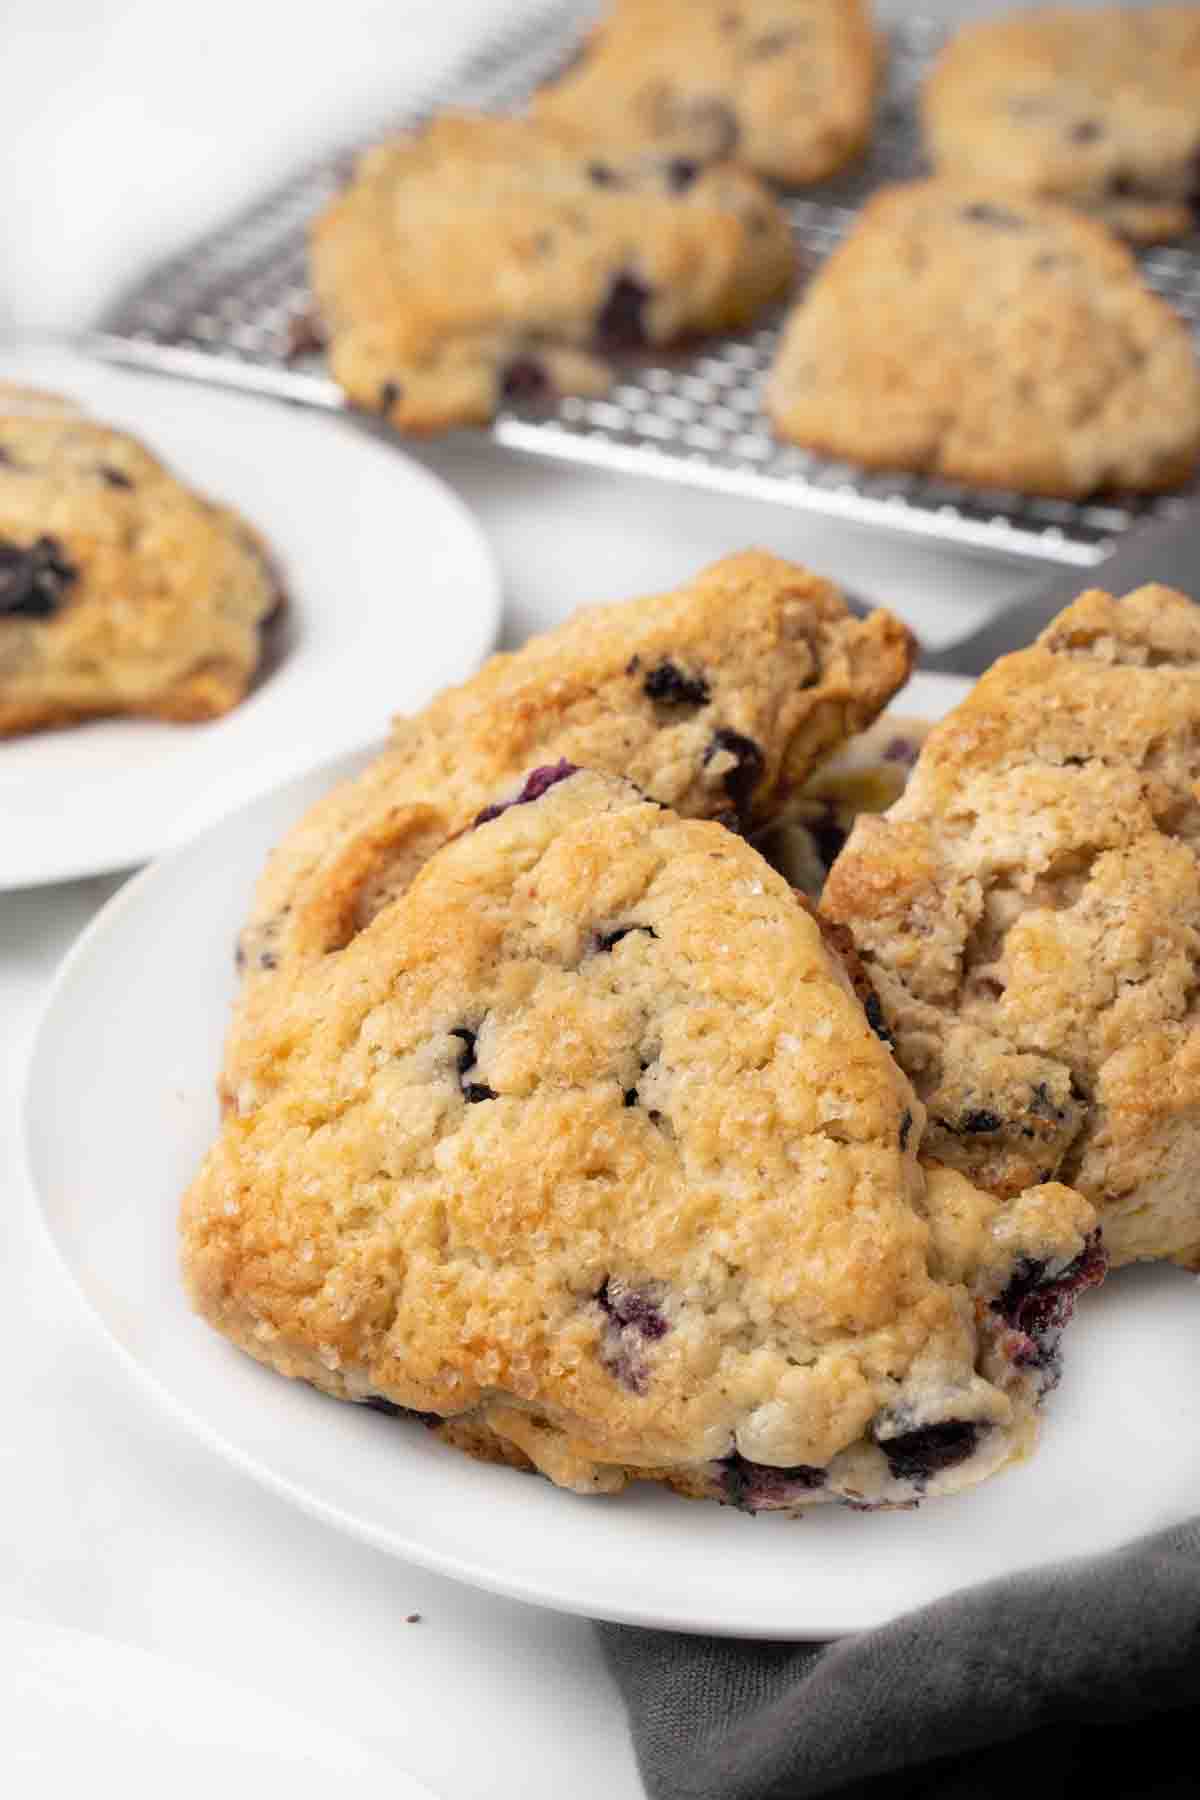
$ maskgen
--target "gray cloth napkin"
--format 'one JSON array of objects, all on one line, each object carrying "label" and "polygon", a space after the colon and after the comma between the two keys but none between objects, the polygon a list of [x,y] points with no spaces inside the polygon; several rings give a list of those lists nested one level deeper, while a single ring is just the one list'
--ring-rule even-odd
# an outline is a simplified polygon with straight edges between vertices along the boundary
[{"label": "gray cloth napkin", "polygon": [[905,1616],[883,1628],[829,1644],[772,1643],[689,1636],[601,1624],[597,1628],[628,1711],[643,1781],[652,1800],[804,1800],[825,1795],[867,1800],[1052,1800],[1073,1795],[1200,1796],[1200,1522],[1199,1518],[1115,1552],[988,1584]]}]

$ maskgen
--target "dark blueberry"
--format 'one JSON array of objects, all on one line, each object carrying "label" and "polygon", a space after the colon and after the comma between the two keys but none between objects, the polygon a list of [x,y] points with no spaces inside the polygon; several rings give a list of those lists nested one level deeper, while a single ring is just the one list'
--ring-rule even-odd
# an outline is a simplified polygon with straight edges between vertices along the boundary
[{"label": "dark blueberry", "polygon": [[476,1083],[468,1083],[463,1086],[463,1095],[468,1104],[475,1104],[497,1098],[497,1092],[485,1084]]},{"label": "dark blueberry", "polygon": [[959,1125],[959,1130],[965,1135],[995,1132],[1002,1128],[1002,1121],[999,1115],[989,1109],[976,1109],[964,1114]]},{"label": "dark blueberry", "polygon": [[704,677],[699,675],[687,675],[669,660],[664,660],[647,673],[642,688],[647,697],[661,704],[703,706],[710,700],[710,689]]},{"label": "dark blueberry", "polygon": [[520,791],[513,800],[492,805],[482,810],[473,822],[473,826],[477,827],[498,817],[513,806],[530,803],[542,797],[551,787],[577,772],[577,766],[561,758],[557,764],[540,766],[530,773]]},{"label": "dark blueberry", "polygon": [[901,1151],[906,1150],[909,1136],[913,1122],[913,1117],[910,1111],[906,1109],[901,1122],[899,1137],[899,1144]]},{"label": "dark blueberry", "polygon": [[452,1028],[450,1035],[459,1038],[464,1046],[458,1057],[456,1067],[464,1097],[469,1105],[496,1098],[496,1091],[485,1084],[473,1082],[463,1082],[463,1078],[476,1063],[476,1034],[468,1028]]},{"label": "dark blueberry", "polygon": [[895,1479],[923,1483],[935,1474],[959,1464],[974,1453],[980,1428],[972,1421],[951,1420],[921,1427],[893,1437],[877,1441],[887,1461],[890,1473]]},{"label": "dark blueberry", "polygon": [[909,739],[901,737],[890,740],[883,754],[885,761],[912,767],[916,762],[919,752],[919,746]]},{"label": "dark blueberry", "polygon": [[1071,141],[1080,144],[1098,141],[1105,135],[1105,126],[1097,119],[1085,119],[1077,122],[1072,126],[1068,135]]},{"label": "dark blueberry", "polygon": [[626,1109],[635,1106],[638,1102],[638,1092],[636,1087],[623,1091],[623,1104]]},{"label": "dark blueberry", "polygon": [[1026,221],[1018,214],[1008,209],[989,202],[976,202],[968,205],[962,209],[962,216],[970,222],[984,225],[997,230],[1019,232],[1026,229]]},{"label": "dark blueberry", "polygon": [[894,1049],[895,1041],[892,1033],[887,1025],[878,996],[872,992],[867,998],[864,1007],[865,1016],[872,1031],[890,1048]]},{"label": "dark blueberry", "polygon": [[597,934],[595,947],[598,952],[609,952],[624,938],[634,932],[643,932],[656,939],[658,935],[653,927],[641,923],[619,927],[608,933]]},{"label": "dark blueberry", "polygon": [[831,868],[845,844],[847,835],[838,822],[834,809],[830,806],[821,818],[809,824],[808,829],[813,839],[819,856],[826,869]]},{"label": "dark blueberry", "polygon": [[379,410],[385,414],[390,413],[400,400],[402,393],[401,384],[395,381],[387,381],[380,390],[379,403]]},{"label": "dark blueberry", "polygon": [[501,372],[500,386],[502,398],[508,402],[527,403],[545,399],[549,396],[552,384],[543,364],[533,357],[526,356],[512,359]]},{"label": "dark blueberry", "polygon": [[41,536],[29,547],[0,542],[0,616],[20,616],[35,619],[50,619],[59,609],[69,588],[78,579],[78,570],[67,558],[59,542],[51,536]]},{"label": "dark blueberry", "polygon": [[616,351],[644,347],[647,343],[643,309],[650,296],[649,289],[631,274],[620,274],[614,278],[596,320],[595,335],[600,348]]},{"label": "dark blueberry", "polygon": [[784,1508],[795,1504],[806,1493],[819,1489],[825,1485],[827,1477],[824,1468],[807,1465],[779,1467],[751,1462],[735,1451],[721,1461],[721,1484],[727,1501],[743,1511],[752,1512]]},{"label": "dark blueberry", "polygon": [[679,193],[685,191],[693,185],[700,173],[700,164],[693,159],[678,157],[670,159],[666,166],[666,175],[667,183],[672,192]]},{"label": "dark blueberry", "polygon": [[636,653],[630,660],[626,667],[625,673],[628,675],[633,675],[637,673],[640,667],[640,657]]},{"label": "dark blueberry", "polygon": [[658,1307],[663,1293],[661,1284],[651,1283],[644,1287],[628,1287],[618,1279],[606,1277],[594,1297],[607,1316],[622,1328],[634,1329],[642,1337],[650,1341],[661,1339],[669,1329],[669,1324]]},{"label": "dark blueberry", "polygon": [[132,490],[135,485],[131,478],[122,471],[109,465],[100,465],[99,474],[106,484],[115,489]]},{"label": "dark blueberry", "polygon": [[381,1396],[369,1396],[362,1404],[385,1415],[421,1423],[428,1428],[434,1428],[444,1423],[443,1416],[432,1412],[420,1411],[395,1404]]},{"label": "dark blueberry", "polygon": [[1013,1357],[1018,1365],[1043,1371],[1043,1392],[1054,1386],[1060,1375],[1059,1340],[1072,1314],[1077,1294],[1102,1281],[1107,1269],[1107,1259],[1098,1230],[1089,1236],[1081,1253],[1056,1275],[1047,1278],[1045,1262],[1024,1258],[1018,1263],[1006,1287],[991,1306],[1007,1326],[1026,1341]]},{"label": "dark blueberry", "polygon": [[278,960],[275,953],[265,949],[258,956],[258,966],[261,970],[272,971],[278,966]]},{"label": "dark blueberry", "polygon": [[717,754],[724,752],[734,757],[734,765],[722,777],[724,787],[737,812],[740,822],[748,819],[753,792],[763,774],[764,762],[762,751],[752,740],[732,730],[722,728],[715,732],[704,754],[705,765]]},{"label": "dark blueberry", "polygon": [[621,177],[611,165],[600,161],[593,161],[587,165],[587,177],[592,184],[601,187],[616,187],[624,185]]}]

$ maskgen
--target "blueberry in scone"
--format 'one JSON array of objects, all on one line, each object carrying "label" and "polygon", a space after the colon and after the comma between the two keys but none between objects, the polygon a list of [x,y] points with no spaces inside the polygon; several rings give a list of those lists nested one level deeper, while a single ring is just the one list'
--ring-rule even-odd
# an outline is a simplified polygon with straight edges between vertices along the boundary
[{"label": "blueberry in scone", "polygon": [[297,969],[332,958],[408,885],[428,856],[486,809],[515,796],[530,769],[566,761],[624,777],[683,814],[724,817],[754,832],[787,811],[815,765],[878,715],[909,674],[914,648],[907,628],[885,611],[854,619],[835,587],[799,567],[763,553],[727,557],[672,593],[586,610],[512,654],[495,656],[468,682],[437,697],[416,717],[398,720],[390,745],[361,775],[339,786],[304,816],[268,860],[240,944],[241,991],[229,1040],[223,1086],[227,1100],[249,1107],[263,1078],[259,1036],[286,1028],[288,985]]},{"label": "blueberry in scone", "polygon": [[1195,6],[1038,8],[966,25],[937,59],[922,95],[924,133],[933,162],[953,176],[1079,207],[1128,237],[1141,241],[1177,237],[1193,230],[1200,189],[1200,15]]},{"label": "blueberry in scone", "polygon": [[902,1505],[974,1484],[1029,1450],[1072,1290],[1100,1273],[1092,1208],[1056,1183],[1003,1205],[952,1170],[923,1171],[917,1159],[924,1112],[807,908],[743,838],[714,821],[684,819],[623,781],[558,762],[522,783],[515,803],[445,844],[339,956],[305,970],[293,989],[292,1030],[275,1038],[269,1091],[256,1108],[229,1116],[182,1208],[183,1260],[193,1302],[214,1326],[259,1360],[341,1398],[413,1411],[453,1445],[529,1468],[581,1493],[611,1493],[641,1478],[752,1510],[793,1510],[835,1500],[861,1507]]},{"label": "blueberry in scone", "polygon": [[622,144],[644,141],[674,152],[683,180],[707,162],[730,157],[769,177],[796,184],[823,180],[856,154],[868,140],[884,45],[862,0],[636,0],[614,0],[567,73],[534,100],[539,117],[574,122]]},{"label": "blueberry in scone", "polygon": [[767,408],[781,438],[873,468],[909,469],[978,485],[1078,498],[1103,490],[1160,491],[1188,479],[1200,448],[1200,369],[1189,332],[1175,312],[1147,286],[1131,254],[1105,227],[1066,207],[993,191],[981,184],[947,179],[902,184],[879,192],[801,297],[785,328],[767,389]]},{"label": "blueberry in scone", "polygon": [[611,379],[610,356],[745,324],[790,284],[794,254],[786,216],[754,176],[729,166],[705,170],[645,146],[605,147],[585,130],[513,118],[450,113],[420,132],[390,141],[365,153],[350,184],[313,225],[310,248],[312,280],[333,373],[354,405],[378,412],[400,429],[421,431],[488,421],[500,406],[605,391]]},{"label": "blueberry in scone", "polygon": [[[929,1112],[924,1151],[1003,1199],[1040,1181],[1066,1181],[1095,1204],[1113,1263],[1153,1257],[1200,1266],[1200,1208],[1193,1171],[1200,1148],[1200,866],[1200,611],[1183,595],[1151,585],[1118,599],[1097,590],[1083,594],[1028,649],[1000,660],[958,708],[932,730],[903,796],[884,817],[861,817],[828,879],[822,908],[849,929],[880,998],[902,1064]],[[1010,1308],[1024,1317],[1026,1304],[1013,1289]]]},{"label": "blueberry in scone", "polygon": [[260,660],[263,628],[282,605],[282,591],[263,542],[245,521],[187,489],[133,437],[83,417],[66,400],[0,384],[0,737],[119,713],[183,721],[209,719],[241,700]]}]

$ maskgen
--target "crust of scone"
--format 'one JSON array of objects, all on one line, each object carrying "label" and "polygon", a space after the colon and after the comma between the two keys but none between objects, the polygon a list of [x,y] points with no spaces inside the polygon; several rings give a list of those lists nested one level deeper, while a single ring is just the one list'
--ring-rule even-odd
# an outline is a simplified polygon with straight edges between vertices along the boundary
[{"label": "crust of scone", "polygon": [[1147,7],[1039,8],[964,25],[940,54],[924,86],[921,103],[925,140],[933,162],[955,176],[1081,207],[1122,235],[1142,243],[1188,235],[1195,227],[1196,153],[1200,137],[1200,23],[1194,6]]},{"label": "crust of scone", "polygon": [[1181,593],[1150,585],[1118,600],[1098,589],[1083,594],[1026,650],[1002,659],[931,734],[904,795],[884,818],[861,818],[827,882],[822,907],[852,931],[896,1038],[897,1055],[930,1109],[927,1149],[1002,1197],[1051,1176],[1070,1182],[1096,1204],[1112,1262],[1164,1257],[1194,1268],[1200,1258],[1200,1211],[1192,1172],[1200,1144],[1200,613]]},{"label": "crust of scone", "polygon": [[[690,156],[722,149],[762,174],[786,183],[803,184],[824,180],[859,153],[869,139],[875,98],[886,60],[886,38],[875,30],[865,0],[795,0],[785,9],[769,0],[745,0],[736,8],[718,0],[614,0],[607,14],[593,29],[571,71],[535,98],[537,117],[576,122],[626,143],[641,138]],[[737,131],[733,146],[712,122],[713,105],[726,109]]]},{"label": "crust of scone", "polygon": [[[256,1038],[287,1012],[287,985],[293,973],[338,951],[409,883],[428,857],[488,805],[511,794],[531,767],[560,759],[625,776],[686,815],[720,815],[732,807],[717,733],[736,732],[762,751],[762,772],[748,803],[747,824],[757,827],[785,812],[815,765],[880,713],[911,670],[915,644],[905,626],[883,611],[855,620],[832,583],[766,553],[748,552],[724,559],[669,594],[585,610],[516,652],[495,656],[468,682],[437,697],[420,715],[397,721],[390,746],[364,772],[317,802],[273,853],[262,876],[240,948],[243,981],[228,1044],[222,1087],[227,1100],[258,1078]],[[705,680],[711,695],[706,705],[660,704],[645,695],[646,677],[665,663]]]},{"label": "crust of scone", "polygon": [[234,513],[187,490],[136,439],[83,417],[71,403],[31,392],[0,393],[0,541],[25,546],[50,536],[75,570],[60,611],[45,619],[0,615],[0,738],[117,715],[192,722],[216,718],[242,700],[259,665],[264,629],[285,604],[281,578],[260,535]]},{"label": "crust of scone", "polygon": [[[640,326],[652,345],[743,326],[791,283],[795,255],[786,216],[755,176],[728,166],[698,172],[677,192],[664,177],[665,162],[636,149],[608,150],[589,134],[558,125],[490,115],[445,114],[420,133],[393,139],[366,152],[350,184],[315,222],[309,241],[312,280],[333,374],[354,404],[378,413],[399,429],[422,432],[487,421],[502,403],[505,369],[531,359],[557,393],[600,393],[611,380],[599,323],[614,282],[632,277],[647,291]],[[601,184],[590,179],[587,170],[603,161],[609,174]]]},{"label": "crust of scone", "polygon": [[[1095,1215],[1065,1187],[1011,1213],[953,1171],[920,1171],[921,1108],[804,905],[744,840],[713,822],[683,819],[610,777],[580,771],[444,847],[338,958],[312,968],[295,989],[291,1029],[274,1037],[262,1101],[229,1119],[182,1207],[184,1267],[193,1302],[213,1325],[256,1358],[338,1396],[447,1416],[449,1440],[489,1459],[511,1446],[558,1484],[586,1493],[615,1492],[634,1475],[725,1498],[723,1458],[733,1451],[771,1469],[820,1468],[823,1481],[786,1501],[898,1504],[980,1480],[1029,1447],[1039,1384],[1010,1357],[988,1307],[1025,1257],[1067,1262],[1081,1252]],[[981,1435],[968,1458],[921,1480],[888,1471],[887,1435],[965,1421]],[[650,1329],[612,1324],[618,1289],[652,1310]]]},{"label": "crust of scone", "polygon": [[[1164,491],[1189,479],[1200,451],[1200,370],[1187,328],[1169,306],[1147,287],[1130,252],[1105,227],[1067,208],[945,178],[883,189],[867,204],[850,235],[821,268],[787,322],[767,389],[767,408],[781,437],[873,469],[909,469],[967,483],[1075,499],[1105,489]],[[968,220],[971,209],[1017,221],[998,230]]]}]

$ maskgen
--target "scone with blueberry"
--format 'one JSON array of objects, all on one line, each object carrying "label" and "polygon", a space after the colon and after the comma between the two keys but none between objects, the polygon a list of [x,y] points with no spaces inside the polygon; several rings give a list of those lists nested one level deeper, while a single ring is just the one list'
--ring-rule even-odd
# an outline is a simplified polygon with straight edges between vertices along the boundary
[{"label": "scone with blueberry", "polygon": [[587,609],[513,653],[495,656],[469,681],[436,697],[419,715],[397,721],[390,745],[358,776],[342,784],[307,812],[273,853],[262,875],[237,956],[243,974],[221,1083],[228,1103],[251,1107],[271,1067],[258,1045],[261,1032],[287,1029],[289,985],[298,970],[335,957],[405,889],[430,855],[487,807],[512,796],[531,767],[564,759],[630,779],[649,795],[690,816],[725,816],[756,832],[791,809],[800,788],[819,763],[878,715],[909,674],[915,646],[905,626],[883,610],[857,620],[832,584],[781,558],[754,552],[728,557],[670,593]]},{"label": "scone with blueberry", "polygon": [[1191,5],[1027,9],[965,26],[941,54],[923,90],[924,133],[934,163],[948,174],[1078,206],[1135,241],[1172,238],[1192,231],[1200,188],[1200,13]]},{"label": "scone with blueberry", "polygon": [[868,139],[883,56],[883,39],[875,30],[864,0],[614,0],[567,74],[536,97],[535,108],[540,117],[570,121],[609,134],[617,142],[644,141],[702,163],[729,157],[782,183],[807,184],[827,178],[860,150]]},{"label": "scone with blueberry", "polygon": [[978,181],[941,179],[903,184],[879,191],[801,297],[786,326],[767,388],[767,408],[781,438],[872,468],[911,470],[977,485],[1076,499],[1103,490],[1158,491],[1187,480],[1200,452],[1200,368],[1188,328],[1148,286],[1131,254],[1105,227],[1063,206],[1000,192]]},{"label": "scone with blueberry", "polygon": [[924,1112],[807,907],[742,837],[718,822],[683,818],[624,781],[561,762],[532,770],[509,805],[489,807],[336,957],[314,964],[295,986],[290,1029],[275,1036],[266,1098],[230,1116],[182,1207],[183,1261],[193,1302],[216,1328],[262,1362],[340,1398],[410,1415],[473,1454],[535,1469],[580,1494],[613,1493],[639,1478],[753,1510],[791,1511],[830,1500],[867,1508],[902,1505],[976,1483],[1029,1450],[1073,1292],[1102,1272],[1091,1206],[1054,1183],[1002,1206],[955,1171],[924,1172],[917,1159]]},{"label": "scone with blueberry", "polygon": [[379,413],[399,429],[422,431],[488,421],[505,402],[604,392],[611,381],[611,356],[744,325],[790,285],[794,257],[787,217],[754,176],[729,166],[704,170],[696,160],[644,146],[606,145],[584,129],[485,115],[447,114],[424,129],[366,152],[349,186],[316,221],[309,246],[313,289],[333,373],[353,404]]},{"label": "scone with blueberry", "polygon": [[0,386],[0,737],[110,715],[141,715],[176,721],[206,720],[228,711],[244,696],[260,659],[263,628],[282,605],[282,590],[262,540],[244,519],[188,489],[133,437],[80,415],[67,400]]},{"label": "scone with blueberry", "polygon": [[1180,593],[1150,585],[1118,599],[1097,590],[1083,594],[1029,648],[1000,660],[957,709],[932,730],[903,796],[884,817],[860,817],[826,884],[822,908],[851,933],[879,997],[901,1063],[929,1112],[925,1151],[1003,1200],[1039,1182],[1067,1181],[1095,1204],[1113,1262],[1157,1257],[1200,1268],[1200,1207],[1194,1174],[1200,1143],[1200,611]]}]

